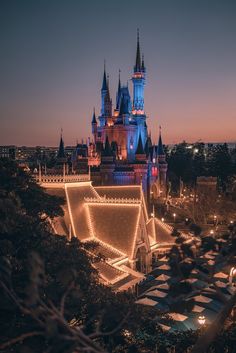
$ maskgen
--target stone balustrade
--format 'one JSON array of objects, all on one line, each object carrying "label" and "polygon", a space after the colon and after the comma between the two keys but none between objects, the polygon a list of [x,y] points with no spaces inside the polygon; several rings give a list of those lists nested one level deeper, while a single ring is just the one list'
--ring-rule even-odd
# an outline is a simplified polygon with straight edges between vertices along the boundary
[{"label": "stone balustrade", "polygon": [[108,203],[110,204],[115,203],[135,204],[139,204],[142,202],[138,199],[132,198],[109,198],[105,197],[97,198],[92,198],[86,197],[84,198],[85,202],[90,203]]},{"label": "stone balustrade", "polygon": [[38,176],[37,175],[36,180],[39,184],[44,183],[68,183],[72,182],[89,181],[90,179],[90,175],[88,174],[71,174],[67,175],[55,174],[54,175],[46,174],[47,175]]}]

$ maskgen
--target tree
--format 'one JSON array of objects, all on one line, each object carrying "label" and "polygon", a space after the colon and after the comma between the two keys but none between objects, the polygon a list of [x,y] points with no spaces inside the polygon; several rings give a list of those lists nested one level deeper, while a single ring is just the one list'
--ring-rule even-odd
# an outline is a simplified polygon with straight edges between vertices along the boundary
[{"label": "tree", "polygon": [[[4,160],[0,160],[0,252],[2,259],[0,266],[0,306],[2,349],[7,353],[15,349],[22,352],[53,352],[57,353],[82,352],[84,348],[92,352],[111,351],[120,344],[122,353],[129,345],[123,331],[128,330],[132,338],[132,346],[139,347],[150,344],[153,351],[153,343],[151,339],[151,332],[158,332],[159,328],[152,320],[154,316],[150,309],[135,304],[135,297],[128,293],[115,293],[108,287],[101,284],[97,272],[93,266],[93,262],[98,260],[99,254],[90,255],[87,251],[88,246],[74,237],[69,243],[66,237],[52,234],[48,219],[63,214],[61,206],[64,200],[45,194],[44,190],[37,185],[34,180],[14,163]],[[138,334],[143,331],[143,327],[148,327],[146,344]]]}]

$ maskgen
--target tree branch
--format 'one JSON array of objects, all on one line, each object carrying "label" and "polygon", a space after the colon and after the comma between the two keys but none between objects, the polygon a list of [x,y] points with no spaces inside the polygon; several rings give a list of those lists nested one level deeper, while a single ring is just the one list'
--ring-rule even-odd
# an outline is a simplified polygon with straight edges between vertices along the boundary
[{"label": "tree branch", "polygon": [[44,334],[43,332],[37,331],[32,331],[34,332],[29,332],[21,335],[6,342],[0,345],[0,349],[2,350],[19,342],[21,342],[27,338],[37,336],[43,336]]}]

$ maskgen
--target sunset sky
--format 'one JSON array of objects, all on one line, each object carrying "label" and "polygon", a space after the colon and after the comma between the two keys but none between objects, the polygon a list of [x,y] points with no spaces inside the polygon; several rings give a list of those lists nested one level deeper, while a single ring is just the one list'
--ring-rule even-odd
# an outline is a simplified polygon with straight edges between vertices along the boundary
[{"label": "sunset sky", "polygon": [[[94,105],[98,116],[100,109],[100,93],[104,58],[110,79],[111,94],[114,102],[118,79],[118,70],[121,69],[121,81],[126,84],[131,77],[135,60],[136,42],[136,30],[140,29],[141,50],[144,54],[147,71],[147,80],[145,90],[145,110],[148,117],[147,123],[153,139],[157,139],[158,125],[162,126],[164,143],[177,143],[183,140],[194,141],[236,142],[236,0],[70,0],[1,0],[0,7],[0,144],[33,145],[43,145],[54,146],[58,144],[61,127],[66,145],[73,145],[76,141],[91,135],[91,120]],[[132,82],[128,82],[132,94]]]}]

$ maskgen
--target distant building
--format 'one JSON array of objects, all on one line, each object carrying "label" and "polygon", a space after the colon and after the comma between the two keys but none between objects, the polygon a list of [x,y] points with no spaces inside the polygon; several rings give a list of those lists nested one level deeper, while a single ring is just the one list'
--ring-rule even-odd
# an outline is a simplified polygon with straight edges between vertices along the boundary
[{"label": "distant building", "polygon": [[200,176],[198,177],[197,178],[196,184],[197,190],[197,192],[205,194],[206,193],[216,193],[217,189],[217,177],[209,176]]},{"label": "distant building", "polygon": [[8,145],[4,146],[0,146],[0,158],[5,158],[9,159],[14,160],[16,159],[16,155],[17,147],[14,145]]}]

